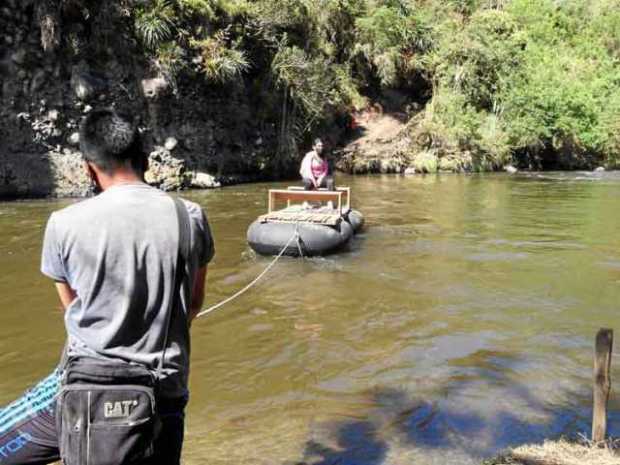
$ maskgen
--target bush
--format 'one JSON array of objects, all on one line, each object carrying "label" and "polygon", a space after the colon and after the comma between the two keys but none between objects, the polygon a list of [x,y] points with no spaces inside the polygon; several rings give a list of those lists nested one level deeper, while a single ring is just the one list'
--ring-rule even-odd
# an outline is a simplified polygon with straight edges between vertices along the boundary
[{"label": "bush", "polygon": [[413,96],[423,84],[432,83],[433,96],[416,131],[431,138],[434,151],[455,154],[460,151],[470,153],[474,169],[500,166],[514,156],[537,157],[544,152],[551,167],[571,156],[584,166],[600,162],[615,164],[620,156],[620,0],[460,0],[415,2],[406,0],[153,0],[133,7],[136,33],[152,60],[173,79],[176,73],[198,69],[210,84],[244,83],[246,76],[261,84],[260,93],[270,92],[270,108],[279,113],[272,118],[281,121],[280,132],[290,132],[296,140],[305,137],[312,128],[336,114],[363,107],[367,100],[364,94],[376,94],[389,87],[399,87]]},{"label": "bush", "polygon": [[615,55],[620,37],[620,26],[607,20],[606,15],[614,16],[618,11],[609,5],[618,1],[604,0],[588,3],[576,0],[559,4],[550,0],[512,0],[505,9],[478,9],[459,21],[453,19],[443,24],[438,42],[430,54],[430,67],[434,80],[435,96],[429,108],[433,112],[425,120],[436,134],[441,133],[444,145],[454,150],[472,150],[475,157],[500,165],[513,153],[536,157],[545,152],[547,166],[589,166],[597,160],[615,160],[618,152],[617,122],[620,118],[616,95],[620,89],[620,72]]},{"label": "bush", "polygon": [[431,31],[422,18],[402,2],[382,2],[374,8],[368,8],[366,14],[357,18],[355,22],[356,32],[356,45],[352,53],[361,55],[383,86],[391,86],[398,85],[406,77],[407,73],[416,68],[412,59],[417,53],[424,53],[432,47]]}]

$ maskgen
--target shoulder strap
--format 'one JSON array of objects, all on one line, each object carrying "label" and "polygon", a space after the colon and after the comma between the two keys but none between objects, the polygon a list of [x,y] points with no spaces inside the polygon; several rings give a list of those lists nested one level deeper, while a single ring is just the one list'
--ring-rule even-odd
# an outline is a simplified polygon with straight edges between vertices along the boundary
[{"label": "shoulder strap", "polygon": [[162,373],[169,332],[172,318],[172,313],[180,300],[181,296],[183,280],[187,266],[189,255],[191,235],[189,214],[185,205],[181,199],[173,197],[178,225],[178,247],[177,260],[175,270],[175,278],[172,297],[171,297],[165,320],[166,324],[164,342],[161,359],[159,361],[156,373],[158,379],[160,379]]},{"label": "shoulder strap", "polygon": [[179,198],[173,198],[175,205],[179,226],[179,250],[180,258],[182,258],[184,267],[188,262],[190,249],[191,233],[190,219],[189,214],[184,202]]}]

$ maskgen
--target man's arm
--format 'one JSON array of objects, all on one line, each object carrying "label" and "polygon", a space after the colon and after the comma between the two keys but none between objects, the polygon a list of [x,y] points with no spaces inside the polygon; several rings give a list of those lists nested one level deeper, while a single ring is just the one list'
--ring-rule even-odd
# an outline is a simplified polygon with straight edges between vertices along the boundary
[{"label": "man's arm", "polygon": [[55,281],[55,285],[64,311],[66,310],[73,300],[77,297],[76,293],[66,282],[60,281]]},{"label": "man's arm", "polygon": [[204,300],[205,290],[205,286],[207,271],[207,266],[205,265],[197,270],[193,285],[192,292],[192,300],[190,305],[189,314],[188,316],[190,324],[197,314],[201,311]]}]

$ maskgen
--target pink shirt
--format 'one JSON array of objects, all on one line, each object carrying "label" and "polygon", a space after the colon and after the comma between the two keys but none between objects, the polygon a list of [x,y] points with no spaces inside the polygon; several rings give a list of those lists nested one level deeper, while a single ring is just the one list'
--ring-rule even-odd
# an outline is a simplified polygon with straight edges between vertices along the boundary
[{"label": "pink shirt", "polygon": [[313,177],[317,179],[328,174],[328,165],[326,159],[320,159],[317,157],[313,157],[311,164],[311,169]]}]

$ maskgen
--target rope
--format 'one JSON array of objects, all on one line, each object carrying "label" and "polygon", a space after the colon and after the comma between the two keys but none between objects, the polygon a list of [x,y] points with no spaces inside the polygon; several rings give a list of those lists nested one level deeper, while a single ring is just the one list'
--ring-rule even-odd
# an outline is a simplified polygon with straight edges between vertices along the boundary
[{"label": "rope", "polygon": [[301,237],[298,232],[299,223],[296,223],[295,232],[297,247],[301,258],[304,258],[303,247],[303,243],[301,239]]},{"label": "rope", "polygon": [[225,299],[219,303],[201,311],[196,316],[197,319],[207,314],[212,312],[238,297],[244,293],[256,284],[276,263],[282,256],[295,237],[296,239],[297,237],[298,247],[301,254],[300,238],[297,226],[294,233],[276,257],[272,261],[256,278],[243,288],[231,296]]}]

